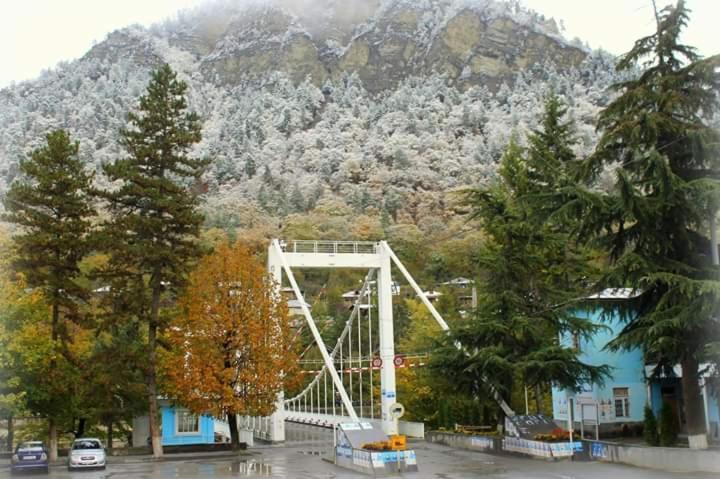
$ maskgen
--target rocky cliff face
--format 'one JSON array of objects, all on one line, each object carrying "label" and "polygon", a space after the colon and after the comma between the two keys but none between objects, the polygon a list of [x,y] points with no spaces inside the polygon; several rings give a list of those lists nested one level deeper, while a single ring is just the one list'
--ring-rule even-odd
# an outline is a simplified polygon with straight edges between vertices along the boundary
[{"label": "rocky cliff face", "polygon": [[150,29],[134,25],[112,33],[77,61],[67,62],[33,80],[0,90],[0,197],[17,175],[17,162],[43,143],[44,136],[53,128],[66,128],[80,143],[80,155],[103,183],[102,165],[124,154],[116,137],[145,88],[150,70],[167,61],[188,84],[190,106],[203,119],[203,139],[193,154],[213,160],[206,175],[208,222],[217,225],[241,224],[238,215],[252,206],[278,216],[312,210],[314,206],[336,200],[357,213],[385,212],[396,222],[424,222],[431,230],[450,202],[451,190],[490,181],[511,136],[535,128],[545,94],[551,90],[567,99],[569,117],[577,120],[578,154],[588,154],[597,138],[593,122],[599,107],[607,101],[607,86],[617,80],[612,57],[596,52],[588,53],[562,39],[553,22],[508,0],[217,0]]},{"label": "rocky cliff face", "polygon": [[[308,77],[317,85],[355,71],[369,91],[377,92],[396,87],[403,78],[437,73],[445,75],[450,81],[464,87],[481,83],[494,88],[520,71],[550,62],[561,68],[577,66],[586,57],[586,52],[562,39],[553,21],[521,8],[517,3],[497,0],[301,0],[269,0],[265,2],[239,5],[230,1],[219,1],[185,13],[177,19],[152,30],[152,34],[194,57],[205,79],[217,84],[230,85],[265,78],[269,72],[281,71],[299,83]],[[116,32],[91,51],[89,55],[107,54],[109,44],[116,55],[131,55],[142,65],[159,60],[150,47],[134,43],[127,32]]]}]

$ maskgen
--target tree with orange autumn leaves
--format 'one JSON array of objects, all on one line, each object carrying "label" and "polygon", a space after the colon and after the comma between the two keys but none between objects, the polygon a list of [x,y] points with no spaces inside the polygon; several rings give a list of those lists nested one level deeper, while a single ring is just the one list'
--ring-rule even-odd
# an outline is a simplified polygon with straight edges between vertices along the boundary
[{"label": "tree with orange autumn leaves", "polygon": [[163,356],[162,364],[168,392],[179,402],[197,414],[207,414],[228,419],[232,444],[239,444],[236,415],[266,416],[274,412],[278,395],[297,378],[297,351],[292,346],[292,333],[286,304],[266,270],[248,248],[238,243],[231,245],[226,243],[218,246],[214,252],[202,259],[192,274],[186,291],[180,302],[181,312],[171,322],[167,331],[167,342],[170,348]]}]

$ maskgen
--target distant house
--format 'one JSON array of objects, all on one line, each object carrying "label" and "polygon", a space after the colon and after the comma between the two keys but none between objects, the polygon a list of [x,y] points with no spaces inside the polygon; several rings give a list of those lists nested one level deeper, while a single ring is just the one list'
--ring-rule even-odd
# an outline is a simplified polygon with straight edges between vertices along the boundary
[{"label": "distant house", "polygon": [[296,299],[287,300],[287,305],[290,316],[303,316],[304,314],[302,310],[303,303],[308,309],[312,309],[312,305],[306,302],[302,302]]},{"label": "distant house", "polygon": [[[210,444],[229,441],[229,429],[227,422],[205,415],[195,415],[187,409],[176,405],[167,400],[161,399],[159,403],[161,423],[160,422],[162,446]],[[132,443],[133,447],[139,447],[148,446],[150,437],[148,416],[140,416],[133,419],[133,430]]]},{"label": "distant house", "polygon": [[457,298],[459,306],[462,308],[460,313],[465,313],[468,308],[473,309],[477,307],[477,290],[475,286],[475,281],[464,277],[459,277],[440,284],[442,287],[450,289]]},{"label": "distant house", "polygon": [[423,292],[426,297],[430,302],[434,302],[438,300],[438,299],[444,294],[438,291],[430,290],[428,291],[423,291]]},{"label": "distant house", "polygon": [[443,286],[453,287],[460,288],[471,288],[476,283],[472,280],[467,278],[459,277],[440,284]]},{"label": "distant house", "polygon": [[[598,365],[606,364],[612,367],[611,377],[603,387],[593,384],[585,384],[579,392],[552,388],[553,417],[558,424],[568,425],[568,412],[572,409],[575,431],[580,431],[582,422],[587,434],[593,435],[595,420],[599,420],[599,430],[601,434],[621,431],[642,424],[645,404],[649,404],[658,417],[663,401],[667,401],[676,413],[681,427],[685,426],[680,368],[676,368],[667,377],[654,375],[655,365],[646,364],[643,352],[639,349],[623,352],[611,352],[604,350],[605,346],[618,335],[624,325],[620,306],[629,306],[628,302],[640,295],[636,290],[621,288],[605,290],[589,298],[585,307],[575,313],[579,316],[587,318],[606,327],[595,334],[591,340],[587,341],[577,337],[565,337],[561,339],[567,344],[572,343],[579,352],[579,359],[589,364]],[[720,439],[718,399],[711,394],[706,381],[702,378],[701,383],[709,439]]]},{"label": "distant house", "polygon": [[[349,309],[352,309],[360,297],[360,289],[345,292],[342,295],[343,300]],[[369,299],[371,294],[368,289],[365,293],[365,301],[361,300],[359,306],[358,304],[359,309],[364,310],[371,308]],[[394,296],[398,296],[401,289],[399,283],[393,281],[391,285],[391,294]],[[375,285],[377,281],[370,281],[369,285]]]}]

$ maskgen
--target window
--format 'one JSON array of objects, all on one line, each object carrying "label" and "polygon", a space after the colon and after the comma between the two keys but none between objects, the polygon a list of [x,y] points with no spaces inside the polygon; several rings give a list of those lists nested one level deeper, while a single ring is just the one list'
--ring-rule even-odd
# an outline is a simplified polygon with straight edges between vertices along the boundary
[{"label": "window", "polygon": [[572,341],[573,349],[578,353],[582,352],[581,351],[581,343],[579,334],[573,332],[572,337]]},{"label": "window", "polygon": [[176,415],[177,433],[180,434],[196,433],[199,432],[199,417],[187,410],[177,410]]},{"label": "window", "polygon": [[72,448],[74,450],[84,450],[101,449],[102,447],[99,441],[91,439],[84,439],[80,440],[77,440],[73,443]]},{"label": "window", "polygon": [[615,412],[615,417],[629,417],[629,392],[628,388],[613,388],[613,393]]}]

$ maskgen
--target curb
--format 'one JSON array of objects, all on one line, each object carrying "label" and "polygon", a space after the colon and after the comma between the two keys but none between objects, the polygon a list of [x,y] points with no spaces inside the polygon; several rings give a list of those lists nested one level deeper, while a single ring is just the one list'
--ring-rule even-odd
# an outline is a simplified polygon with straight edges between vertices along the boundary
[{"label": "curb", "polygon": [[[241,451],[226,451],[215,453],[188,453],[172,454],[164,455],[161,459],[156,459],[150,455],[120,456],[107,456],[107,465],[122,464],[132,464],[160,462],[178,462],[192,460],[204,460],[228,458],[241,457],[251,457],[256,455],[246,450]],[[67,462],[63,460],[50,464],[50,468],[63,468],[67,466]],[[10,470],[10,463],[0,464],[0,470]]]}]

